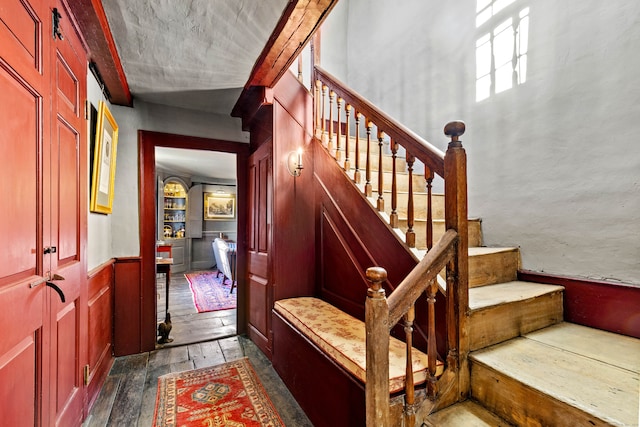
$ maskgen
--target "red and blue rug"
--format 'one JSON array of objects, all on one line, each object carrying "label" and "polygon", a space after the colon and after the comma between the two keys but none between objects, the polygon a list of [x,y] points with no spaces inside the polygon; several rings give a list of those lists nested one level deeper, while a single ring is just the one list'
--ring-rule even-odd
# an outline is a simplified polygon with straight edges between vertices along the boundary
[{"label": "red and blue rug", "polygon": [[243,358],[238,360],[211,367],[169,374],[159,377],[154,420],[153,427],[176,426],[184,427],[195,426],[236,426],[285,427],[247,358]]},{"label": "red and blue rug", "polygon": [[221,273],[218,278],[217,270],[209,271],[186,273],[185,276],[189,283],[192,294],[195,307],[199,313],[222,310],[233,309],[237,307],[237,287],[231,294],[231,281],[228,279],[223,282],[223,277]]}]

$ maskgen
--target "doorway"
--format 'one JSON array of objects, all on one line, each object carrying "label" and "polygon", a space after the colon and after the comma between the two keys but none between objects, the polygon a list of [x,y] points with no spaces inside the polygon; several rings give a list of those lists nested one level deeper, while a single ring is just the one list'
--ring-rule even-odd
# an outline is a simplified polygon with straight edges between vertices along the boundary
[{"label": "doorway", "polygon": [[[142,322],[142,347],[150,351],[156,347],[158,322],[165,321],[166,302],[161,298],[168,296],[174,332],[168,336],[174,340],[164,346],[185,344],[187,339],[200,341],[220,337],[213,332],[207,339],[201,332],[191,338],[184,332],[196,325],[202,330],[216,329],[215,325],[226,324],[219,332],[233,330],[241,335],[245,331],[245,292],[244,279],[246,268],[245,254],[246,214],[246,168],[248,153],[248,144],[154,132],[139,131],[140,188],[140,229],[142,292],[141,304]],[[213,269],[215,262],[212,255],[203,255],[215,236],[220,233],[220,223],[205,221],[203,210],[204,191],[219,187],[220,183],[210,182],[195,172],[188,178],[189,172],[174,165],[173,170],[167,171],[166,160],[162,160],[164,149],[171,149],[172,157],[185,157],[187,166],[189,161],[187,154],[194,154],[203,157],[213,152],[223,155],[232,154],[235,158],[235,204],[233,214],[235,218],[235,234],[223,232],[229,240],[235,240],[236,254],[236,290],[237,306],[234,326],[230,328],[228,319],[222,322],[216,314],[196,313],[188,281],[182,273],[170,274],[169,293],[163,286],[166,275],[157,275],[156,262],[157,246],[164,231],[164,211],[160,217],[160,212],[164,207],[164,200],[159,198],[161,181],[158,177],[180,176],[189,189],[197,187],[197,191],[185,198],[187,204],[192,203],[191,217],[185,217],[184,235],[180,232],[178,236],[184,236],[186,256],[186,271]],[[203,225],[189,227],[189,221],[199,219]],[[181,328],[175,326],[176,320],[185,321]],[[194,231],[199,229],[201,233],[190,234],[189,228]],[[175,319],[179,315],[184,319]]]},{"label": "doorway", "polygon": [[[155,162],[157,181],[157,241],[158,273],[156,280],[157,297],[156,302],[157,323],[164,329],[164,336],[159,332],[159,346],[168,347],[197,343],[236,335],[237,294],[234,287],[236,277],[229,272],[224,277],[213,249],[214,240],[222,238],[232,246],[237,242],[236,188],[237,184],[236,154],[221,152],[168,147],[155,147]],[[221,212],[217,215],[208,215],[207,204],[209,200],[229,202],[228,212]],[[170,286],[167,288],[167,273],[170,273]],[[171,322],[171,331],[167,331],[168,320]],[[235,253],[226,255],[235,257]]]}]

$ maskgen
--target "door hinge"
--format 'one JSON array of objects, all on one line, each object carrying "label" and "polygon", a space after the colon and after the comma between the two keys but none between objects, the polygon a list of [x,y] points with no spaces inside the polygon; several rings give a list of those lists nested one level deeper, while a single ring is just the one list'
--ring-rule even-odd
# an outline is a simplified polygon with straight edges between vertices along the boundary
[{"label": "door hinge", "polygon": [[84,105],[84,116],[85,120],[88,120],[89,118],[90,105],[90,101],[87,99],[86,98]]},{"label": "door hinge", "polygon": [[53,23],[52,28],[52,34],[54,39],[58,38],[60,40],[64,40],[64,39],[60,26],[60,22],[62,18],[62,16],[56,7],[52,11],[52,19]]},{"label": "door hinge", "polygon": [[84,385],[88,385],[89,384],[90,376],[90,367],[89,365],[85,365],[83,369],[84,383]]}]

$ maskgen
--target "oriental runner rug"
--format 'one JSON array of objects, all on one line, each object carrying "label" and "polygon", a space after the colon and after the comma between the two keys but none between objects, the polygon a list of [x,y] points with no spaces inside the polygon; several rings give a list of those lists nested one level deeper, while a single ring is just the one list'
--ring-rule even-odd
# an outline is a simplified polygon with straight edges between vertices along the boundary
[{"label": "oriental runner rug", "polygon": [[222,273],[218,278],[218,272],[214,269],[213,271],[195,272],[184,274],[189,283],[196,309],[199,313],[222,310],[232,309],[236,308],[237,300],[237,287],[231,294],[231,282],[228,278],[224,283]]},{"label": "oriental runner rug", "polygon": [[285,427],[247,358],[246,357],[238,360],[215,366],[160,376],[158,380],[158,388],[153,427],[175,426],[180,427],[198,426],[215,427],[221,426],[232,427],[240,426]]}]

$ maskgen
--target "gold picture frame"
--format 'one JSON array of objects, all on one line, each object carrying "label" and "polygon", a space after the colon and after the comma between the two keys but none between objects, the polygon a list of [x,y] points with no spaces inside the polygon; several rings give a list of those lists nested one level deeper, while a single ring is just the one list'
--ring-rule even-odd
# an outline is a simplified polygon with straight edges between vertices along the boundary
[{"label": "gold picture frame", "polygon": [[204,220],[231,220],[235,218],[236,206],[236,198],[234,194],[210,193],[204,193]]},{"label": "gold picture frame", "polygon": [[114,189],[118,135],[118,125],[109,110],[105,102],[100,101],[99,105],[96,129],[91,187],[90,211],[93,212],[108,214],[112,213]]}]

